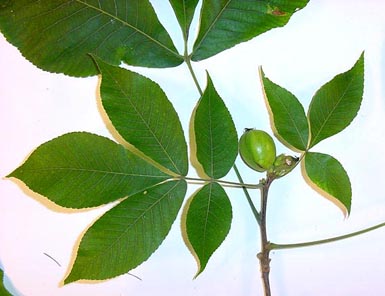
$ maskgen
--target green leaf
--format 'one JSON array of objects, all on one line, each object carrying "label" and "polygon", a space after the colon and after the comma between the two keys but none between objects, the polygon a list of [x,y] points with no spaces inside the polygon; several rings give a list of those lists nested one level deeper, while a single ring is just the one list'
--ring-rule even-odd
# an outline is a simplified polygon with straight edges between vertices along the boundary
[{"label": "green leaf", "polygon": [[199,269],[196,277],[205,269],[209,259],[214,252],[222,243],[226,237],[230,229],[232,217],[232,211],[231,204],[225,191],[218,183],[209,183],[200,189],[194,196],[189,206],[186,218],[186,226],[187,238],[199,260]]},{"label": "green leaf", "polygon": [[5,276],[3,271],[0,267],[0,295],[5,296],[12,296],[12,294],[5,288],[4,283],[4,276]]},{"label": "green leaf", "polygon": [[325,139],[340,132],[350,124],[357,114],[360,107],[363,95],[364,83],[364,55],[363,52],[355,65],[348,71],[338,75],[319,89],[314,96],[310,105],[308,115],[311,131],[311,137],[310,148]]},{"label": "green leaf", "polygon": [[192,60],[197,61],[205,59],[212,56],[241,42],[247,41],[273,28],[284,26],[295,12],[305,7],[309,0],[293,0],[289,1],[285,0],[262,0],[256,1],[234,0],[217,0],[219,1],[204,0],[202,6],[199,32],[193,48]]},{"label": "green leaf", "polygon": [[309,132],[309,128],[307,118],[303,106],[295,96],[290,92],[269,80],[265,75],[261,68],[261,74],[264,92],[266,100],[270,108],[271,112],[272,121],[277,134],[286,145],[288,144],[297,149],[302,151],[306,150],[308,142]]},{"label": "green leaf", "polygon": [[26,162],[8,176],[17,178],[24,182],[30,189],[46,197],[60,206],[72,208],[81,208],[98,206],[138,192],[165,180],[169,177],[122,146],[106,138],[89,133],[77,132],[63,135],[39,146],[29,157]]},{"label": "green leaf", "polygon": [[180,175],[187,175],[188,167],[187,145],[184,137],[184,133],[177,113],[158,84],[147,78],[134,72],[117,67],[109,65],[98,59],[96,60],[102,74],[102,79],[100,89],[102,103],[105,110],[113,125],[123,138],[153,160],[168,169]]},{"label": "green leaf", "polygon": [[232,167],[238,153],[238,138],[235,126],[231,116],[222,99],[216,91],[212,82],[208,74],[207,86],[202,96],[197,105],[193,119],[194,123],[194,129],[196,145],[196,153],[197,159],[202,166],[205,172],[209,177],[217,179],[226,175]]},{"label": "green leaf", "polygon": [[350,181],[346,172],[340,163],[336,159],[329,155],[320,153],[308,152],[305,156],[305,171],[311,182],[319,189],[326,193],[327,197],[331,197],[332,201],[337,201],[337,205],[350,214],[352,193]]},{"label": "green leaf", "polygon": [[199,0],[171,0],[169,1],[175,13],[183,33],[184,39],[187,40],[188,38],[190,26],[192,21],[197,4]]},{"label": "green leaf", "polygon": [[107,212],[90,227],[84,235],[80,244],[75,262],[69,275],[65,280],[65,284],[82,279],[97,280],[108,279],[125,273],[146,261],[161,244],[169,232],[182,204],[186,191],[187,184],[184,180],[166,182],[129,197]]},{"label": "green leaf", "polygon": [[37,66],[47,71],[64,73],[73,76],[87,76],[97,74],[97,70],[92,60],[88,55],[90,53],[99,56],[108,62],[117,65],[122,61],[131,65],[151,67],[167,67],[179,65],[183,62],[183,58],[179,55],[169,35],[161,24],[148,0],[85,1],[81,0],[44,0],[40,1],[28,0],[20,0],[16,1],[9,1],[0,7],[0,29],[10,43],[16,46],[28,60]]}]

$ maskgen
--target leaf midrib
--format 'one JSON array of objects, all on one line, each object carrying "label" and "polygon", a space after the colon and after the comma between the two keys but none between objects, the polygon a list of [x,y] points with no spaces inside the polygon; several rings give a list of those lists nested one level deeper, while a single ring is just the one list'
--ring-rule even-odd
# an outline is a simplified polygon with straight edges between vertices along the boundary
[{"label": "leaf midrib", "polygon": [[207,202],[207,208],[206,215],[204,220],[204,224],[203,239],[202,237],[203,243],[202,257],[205,261],[206,257],[207,245],[206,246],[207,238],[207,227],[209,219],[211,204],[213,187],[213,183],[211,183],[207,186],[209,186],[209,190]]},{"label": "leaf midrib", "polygon": [[[200,41],[197,45],[198,46],[194,46],[195,49],[198,49],[206,38],[209,33],[215,25],[221,16],[222,16],[226,9],[229,5],[232,0],[228,0],[226,4],[224,5],[222,9],[215,18],[211,25],[208,28],[206,32],[202,37]],[[194,50],[192,54],[193,55],[196,51],[197,50]]]},{"label": "leaf midrib", "polygon": [[354,77],[352,77],[350,81],[344,91],[340,97],[336,102],[331,110],[331,112],[329,112],[324,121],[321,125],[317,133],[313,139],[311,141],[310,147],[312,147],[320,141],[317,141],[319,136],[330,119],[332,115],[336,109],[340,104],[342,100],[346,94],[352,83],[353,83]]},{"label": "leaf midrib", "polygon": [[[180,181],[179,181],[160,197],[152,204],[141,213],[133,222],[126,226],[124,230],[111,244],[107,245],[106,246],[103,250],[103,251],[98,252],[98,254],[104,254],[108,251],[112,249],[114,245],[118,243],[126,233],[132,229],[132,227],[135,227],[138,221],[139,221],[150,211],[157,205],[162,201],[169,196],[170,192],[172,192],[180,183]],[[92,256],[90,260],[93,258],[98,258],[101,256],[96,255]],[[122,204],[125,200],[121,202]]]},{"label": "leaf midrib", "polygon": [[[327,168],[328,167],[324,161],[320,161],[318,157],[317,158],[317,153],[311,153],[309,154],[311,155],[313,154],[313,162],[317,163],[317,167],[319,171],[325,172]],[[325,175],[323,175],[321,180],[319,182],[315,182],[313,179],[313,182],[317,184],[317,186],[326,191],[327,190],[322,187],[323,184],[328,184],[326,178],[325,180]],[[334,175],[332,174],[328,174],[328,177],[336,184],[338,183]],[[329,157],[331,157],[325,154],[322,154],[322,156]],[[326,192],[330,194],[332,193],[328,192]],[[336,198],[334,195],[332,196]],[[321,155],[320,153],[319,155]],[[329,159],[328,160],[329,162]]]},{"label": "leaf midrib", "polygon": [[208,118],[209,124],[209,132],[210,150],[210,177],[212,177],[213,178],[215,174],[214,173],[214,160],[213,135],[212,125],[213,125],[212,121],[211,96],[211,90],[209,91],[208,106],[208,110],[209,114]]},{"label": "leaf midrib", "polygon": [[[308,141],[305,142],[305,141],[302,134],[299,129],[297,123],[294,119],[295,118],[291,116],[292,114],[285,104],[283,102],[285,101],[281,99],[281,96],[276,93],[277,96],[281,104],[284,108],[289,116],[289,117],[295,128],[295,129],[300,137],[301,143],[303,146],[302,145],[301,149],[306,148],[307,143]],[[296,148],[298,148],[297,146]]]},{"label": "leaf midrib", "polygon": [[[326,185],[330,185],[330,182],[327,182],[327,178],[326,180],[324,175],[322,179],[319,183],[315,181],[308,175],[309,177],[312,181],[314,183],[321,189],[329,194],[339,201],[347,208],[343,201],[335,195],[335,192],[332,193],[326,190],[331,188],[327,186],[326,187],[328,188],[323,188],[322,185]],[[310,155],[313,154],[313,161],[318,164],[317,168],[322,168],[321,172],[322,171],[326,171],[327,166],[325,162],[319,161],[319,160],[316,153],[310,153]],[[335,175],[333,174],[328,174],[328,177],[334,184],[338,184],[339,182]],[[330,155],[318,153],[319,154],[321,155],[329,158],[328,161],[331,159],[333,160]],[[346,197],[344,194],[343,197],[344,202]]]},{"label": "leaf midrib", "polygon": [[[158,144],[159,146],[162,150],[164,154],[174,167],[176,173],[181,174],[181,173],[178,167],[175,163],[173,159],[160,141],[157,136],[148,124],[148,123],[143,116],[138,110],[136,106],[132,103],[132,101],[128,95],[120,85],[120,84],[108,70],[105,71],[107,71],[109,76],[114,82],[117,86],[120,91],[128,101],[132,107],[138,115],[146,127]],[[157,163],[162,166],[164,166],[165,165],[159,163],[157,160],[150,156],[145,153],[146,155],[152,159]]]},{"label": "leaf midrib", "polygon": [[75,1],[88,7],[115,20],[132,29],[150,40],[167,51],[180,58],[184,58],[177,52],[176,52],[157,40],[153,38],[152,37],[136,27],[125,21],[97,7],[80,0],[75,0]]},{"label": "leaf midrib", "polygon": [[111,171],[92,169],[79,168],[67,167],[51,167],[51,168],[31,169],[27,169],[23,168],[23,171],[37,172],[48,171],[64,171],[85,172],[93,173],[106,174],[116,175],[129,176],[148,177],[152,177],[156,178],[161,177],[165,177],[162,175],[154,175],[142,174],[130,173]]}]

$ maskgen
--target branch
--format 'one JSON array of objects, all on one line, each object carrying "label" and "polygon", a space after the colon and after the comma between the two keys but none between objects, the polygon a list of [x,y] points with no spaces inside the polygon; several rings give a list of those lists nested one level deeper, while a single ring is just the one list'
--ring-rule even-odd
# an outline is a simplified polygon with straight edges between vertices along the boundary
[{"label": "branch", "polygon": [[270,244],[267,237],[267,227],[266,223],[268,194],[270,186],[274,179],[274,178],[267,173],[267,179],[263,182],[263,186],[261,190],[261,200],[260,223],[261,245],[261,252],[257,256],[260,262],[261,272],[263,282],[264,290],[264,296],[271,296],[270,284],[269,280],[270,268],[270,261],[271,261],[269,256],[270,252]]}]

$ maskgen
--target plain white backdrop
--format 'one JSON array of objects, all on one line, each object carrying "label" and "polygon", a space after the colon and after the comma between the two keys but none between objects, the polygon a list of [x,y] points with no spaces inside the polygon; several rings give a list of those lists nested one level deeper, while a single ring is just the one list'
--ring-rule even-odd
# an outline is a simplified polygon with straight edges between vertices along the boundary
[{"label": "plain white backdrop", "polygon": [[[253,127],[271,132],[270,122],[263,99],[258,74],[258,66],[262,65],[267,76],[296,95],[306,108],[316,90],[334,76],[351,68],[360,55],[365,49],[365,87],[364,98],[358,116],[346,130],[316,146],[313,150],[331,154],[343,164],[352,181],[353,197],[351,215],[347,219],[336,206],[311,189],[305,182],[299,169],[273,185],[268,208],[268,228],[270,240],[277,243],[289,243],[321,239],[354,231],[385,221],[385,195],[384,190],[385,168],[385,0],[311,0],[307,7],[293,16],[287,26],[272,30],[256,38],[194,65],[201,85],[205,85],[205,70],[209,72],[217,89],[231,112],[239,134],[247,127]],[[130,272],[137,277],[124,275],[108,281],[75,283],[65,286],[61,284],[69,269],[80,236],[88,226],[112,205],[81,211],[63,209],[30,192],[20,183],[2,177],[0,184],[0,261],[7,275],[6,284],[17,295],[29,296],[76,295],[110,296],[131,295],[224,295],[262,295],[262,288],[256,255],[259,249],[259,238],[257,226],[241,190],[227,189],[233,208],[233,224],[227,239],[212,257],[206,269],[197,279],[193,280],[197,267],[195,260],[183,243],[179,216],[165,241],[149,260]],[[35,67],[0,35],[0,176],[4,177],[20,165],[37,146],[55,137],[71,131],[87,131],[113,138],[107,127],[97,95],[98,76],[82,79],[47,73]],[[344,241],[308,248],[272,252],[271,281],[273,296],[341,295],[385,295],[385,228]],[[185,65],[170,69],[135,69],[159,83],[175,106],[187,135],[191,112],[198,98],[198,94]],[[180,33],[167,1],[151,1],[179,49],[182,45]],[[255,175],[237,159],[245,181],[256,182],[262,175]],[[276,141],[279,154],[289,150]],[[236,181],[234,174],[230,173],[225,179]],[[186,200],[196,187],[190,186]],[[258,192],[252,192],[257,203],[259,199]],[[46,254],[57,260],[60,266],[51,259]],[[189,175],[196,175],[192,167]]]}]

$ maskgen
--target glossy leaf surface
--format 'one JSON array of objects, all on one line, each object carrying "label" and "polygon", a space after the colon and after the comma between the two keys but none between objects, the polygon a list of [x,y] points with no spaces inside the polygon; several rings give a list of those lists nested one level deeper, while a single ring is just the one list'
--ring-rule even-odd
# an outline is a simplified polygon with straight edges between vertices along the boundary
[{"label": "glossy leaf surface", "polygon": [[128,64],[133,65],[152,67],[167,67],[179,65],[183,62],[167,32],[158,20],[156,15],[148,0],[135,1],[131,0],[100,1],[72,0],[44,0],[40,1],[28,0],[19,0],[17,1],[6,1],[0,7],[0,29],[10,43],[16,46],[27,59],[42,69],[52,72],[58,72],[73,76],[87,76],[97,74],[97,69],[88,54],[91,53],[101,57],[109,63],[118,65],[122,61]]},{"label": "glossy leaf surface", "polygon": [[218,183],[209,183],[200,189],[194,196],[188,209],[186,220],[186,228],[188,240],[199,260],[199,269],[197,273],[198,276],[205,268],[209,259],[214,252],[222,243],[226,237],[230,229],[232,218],[232,211],[231,204],[225,191]]},{"label": "glossy leaf surface", "polygon": [[307,4],[308,0],[293,0],[289,1],[283,0],[273,0],[275,1],[265,0],[254,1],[246,0],[219,0],[215,1],[209,0],[203,0],[203,2],[200,19],[200,26],[198,36],[195,42],[193,50],[192,60],[197,61],[205,59],[214,55],[237,44],[251,39],[273,28],[285,25],[289,20],[293,13],[302,8]]},{"label": "glossy leaf surface", "polygon": [[226,175],[232,167],[235,161],[238,152],[238,139],[235,126],[231,116],[223,101],[215,89],[210,77],[208,76],[207,86],[201,98],[198,103],[193,120],[194,120],[194,129],[196,144],[196,155],[205,172],[209,177],[216,178],[220,178]]},{"label": "glossy leaf surface", "polygon": [[138,192],[165,180],[169,177],[122,146],[106,138],[88,133],[76,132],[63,135],[39,146],[29,157],[26,162],[8,176],[17,178],[24,182],[30,189],[46,197],[60,206],[72,208],[81,208],[98,206]]},{"label": "glossy leaf surface", "polygon": [[297,149],[303,151],[307,148],[309,133],[309,128],[307,118],[303,106],[293,94],[273,82],[267,78],[261,68],[261,75],[265,96],[271,111],[272,121],[278,137],[282,139],[285,144],[288,144]]},{"label": "glossy leaf surface", "polygon": [[89,228],[82,238],[74,265],[71,272],[65,280],[66,284],[81,279],[101,280],[111,278],[125,273],[147,260],[163,241],[168,233],[180,209],[186,192],[186,181],[171,181],[153,187],[129,197],[107,212]]},{"label": "glossy leaf surface", "polygon": [[308,152],[305,157],[305,170],[307,175],[313,184],[320,189],[325,192],[330,196],[334,198],[342,204],[346,211],[350,213],[352,193],[350,180],[346,172],[341,164],[336,159],[329,155],[320,153]]},{"label": "glossy leaf surface", "polygon": [[194,13],[199,0],[169,0],[169,1],[172,6],[177,18],[183,33],[185,40],[187,40],[192,19],[193,19]]},{"label": "glossy leaf surface", "polygon": [[364,54],[362,54],[354,66],[348,71],[338,75],[319,89],[314,96],[310,105],[308,115],[311,131],[311,138],[310,147],[312,147],[321,141],[329,137],[338,133],[344,129],[350,124],[357,114],[360,107],[363,95],[364,83]]},{"label": "glossy leaf surface", "polygon": [[156,162],[175,173],[182,175],[187,174],[188,167],[187,146],[181,124],[178,115],[172,105],[159,85],[147,78],[137,73],[107,64],[98,59],[97,62],[102,74],[102,80],[100,88],[100,92],[103,106],[114,127],[124,139]]}]

